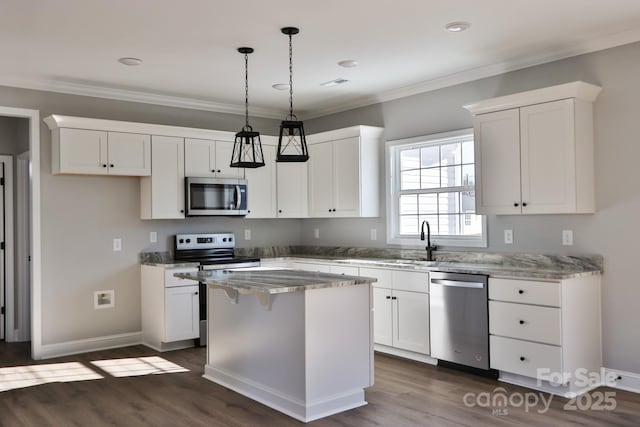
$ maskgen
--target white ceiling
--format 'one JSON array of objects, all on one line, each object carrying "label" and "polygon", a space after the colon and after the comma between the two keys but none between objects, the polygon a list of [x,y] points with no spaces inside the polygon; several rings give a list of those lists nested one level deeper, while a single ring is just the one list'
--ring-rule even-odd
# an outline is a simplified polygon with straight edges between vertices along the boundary
[{"label": "white ceiling", "polygon": [[[250,45],[256,52],[249,56],[251,113],[279,119],[288,107],[288,93],[272,89],[271,84],[288,82],[288,39],[279,32],[282,26],[298,26],[302,32],[294,38],[294,108],[301,119],[395,98],[561,58],[640,40],[640,0],[321,0],[240,0],[226,1],[204,0],[3,0],[0,9],[0,84],[229,112],[243,112],[244,90],[244,60],[235,48]],[[471,21],[472,27],[464,33],[448,33],[443,26],[452,21]],[[127,68],[116,61],[125,56],[143,58],[143,65]],[[351,80],[346,85],[321,88],[320,83],[339,77]],[[350,58],[361,62],[358,68],[340,68],[337,61]]]}]

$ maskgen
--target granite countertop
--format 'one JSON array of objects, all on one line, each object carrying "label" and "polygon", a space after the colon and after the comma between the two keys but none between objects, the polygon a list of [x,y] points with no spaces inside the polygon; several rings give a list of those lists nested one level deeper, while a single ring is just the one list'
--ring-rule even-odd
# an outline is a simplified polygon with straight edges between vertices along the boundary
[{"label": "granite countertop", "polygon": [[377,280],[374,278],[360,277],[326,273],[312,272],[295,270],[262,268],[258,267],[245,269],[200,271],[196,273],[175,273],[176,277],[203,282],[210,286],[234,290],[243,293],[253,293],[274,294],[296,292],[316,289],[341,287],[372,283]]}]

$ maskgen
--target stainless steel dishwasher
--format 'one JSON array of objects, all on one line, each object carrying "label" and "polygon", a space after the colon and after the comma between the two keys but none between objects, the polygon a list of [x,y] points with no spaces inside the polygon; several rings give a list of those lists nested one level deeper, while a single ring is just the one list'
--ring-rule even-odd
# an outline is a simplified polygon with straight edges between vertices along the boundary
[{"label": "stainless steel dishwasher", "polygon": [[439,360],[439,364],[450,363],[489,371],[488,293],[488,276],[456,273],[430,272],[430,326],[431,356]]}]

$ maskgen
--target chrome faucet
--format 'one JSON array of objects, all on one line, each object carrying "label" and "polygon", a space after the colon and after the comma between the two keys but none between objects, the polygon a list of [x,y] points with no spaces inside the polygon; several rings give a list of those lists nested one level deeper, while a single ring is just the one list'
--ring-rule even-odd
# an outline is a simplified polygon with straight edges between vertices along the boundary
[{"label": "chrome faucet", "polygon": [[433,252],[437,249],[436,245],[432,246],[430,240],[430,226],[429,221],[425,220],[422,222],[421,229],[421,236],[420,238],[423,242],[425,239],[425,233],[424,228],[426,223],[427,229],[427,237],[426,235],[427,246],[425,247],[427,254],[427,261],[434,261],[433,256]]}]

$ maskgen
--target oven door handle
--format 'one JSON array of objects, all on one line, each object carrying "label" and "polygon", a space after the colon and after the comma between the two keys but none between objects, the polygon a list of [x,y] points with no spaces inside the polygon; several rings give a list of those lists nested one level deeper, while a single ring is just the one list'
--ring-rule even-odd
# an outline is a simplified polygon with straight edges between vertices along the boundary
[{"label": "oven door handle", "polygon": [[240,185],[236,185],[235,187],[236,199],[236,204],[235,209],[238,210],[240,209],[241,203],[241,194]]}]

